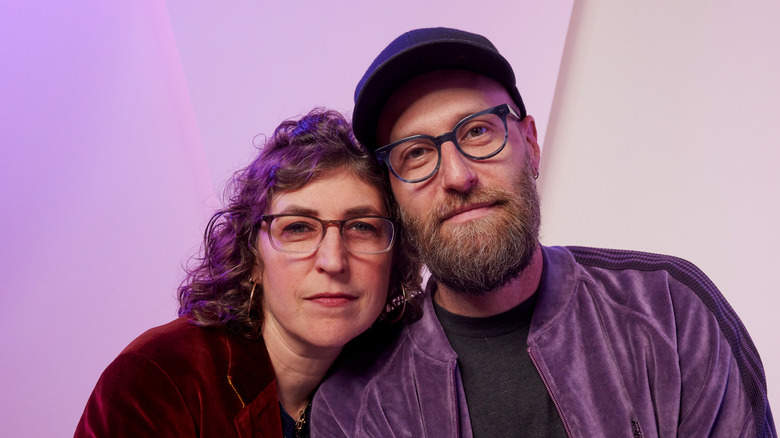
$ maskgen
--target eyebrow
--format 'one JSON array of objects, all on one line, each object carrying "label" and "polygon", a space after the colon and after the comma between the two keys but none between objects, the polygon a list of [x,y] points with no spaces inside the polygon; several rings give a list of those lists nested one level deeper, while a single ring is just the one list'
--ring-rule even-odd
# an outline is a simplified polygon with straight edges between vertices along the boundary
[{"label": "eyebrow", "polygon": [[416,132],[408,135],[405,135],[394,141],[398,141],[398,140],[419,135],[429,135],[434,137],[440,135],[444,134],[450,131],[459,123],[465,119],[487,108],[483,108],[475,111],[463,111],[452,116],[455,118],[455,122],[451,124],[447,131],[435,134],[420,134],[419,131],[421,130],[408,130]]},{"label": "eyebrow", "polygon": [[[348,209],[343,213],[343,217],[352,217],[372,215],[386,216],[379,212],[374,208],[370,206],[356,206]],[[319,217],[319,211],[309,208],[295,205],[291,205],[283,209],[279,214],[307,215],[310,216]]]}]

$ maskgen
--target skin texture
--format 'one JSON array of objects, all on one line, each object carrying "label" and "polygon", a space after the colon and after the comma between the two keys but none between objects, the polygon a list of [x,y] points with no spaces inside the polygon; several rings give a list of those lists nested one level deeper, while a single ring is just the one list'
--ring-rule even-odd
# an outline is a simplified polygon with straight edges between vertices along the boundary
[{"label": "skin texture", "polygon": [[[295,418],[306,405],[312,392],[345,344],[370,327],[380,314],[386,301],[392,255],[392,251],[380,254],[354,254],[347,251],[342,244],[337,226],[329,226],[320,248],[310,254],[291,254],[278,251],[271,246],[267,231],[267,224],[263,224],[257,243],[265,272],[255,269],[255,279],[262,278],[264,319],[262,332],[277,378],[282,406]],[[301,188],[276,195],[270,205],[268,214],[301,213],[325,219],[343,219],[365,215],[387,215],[384,200],[378,190],[347,170],[333,170]]]},{"label": "skin texture", "polygon": [[[406,183],[391,176],[391,186],[405,218],[436,223],[432,224],[444,237],[457,233],[460,227],[478,224],[482,221],[500,223],[500,218],[509,214],[497,199],[491,200],[489,192],[494,188],[521,197],[516,187],[517,174],[539,168],[540,150],[536,137],[535,123],[531,115],[520,121],[508,119],[508,142],[506,148],[496,156],[484,161],[475,161],[462,156],[451,141],[442,145],[442,160],[438,172],[428,180],[418,183]],[[457,70],[439,70],[416,77],[400,87],[389,99],[379,120],[377,138],[382,145],[416,134],[439,135],[450,130],[461,119],[476,112],[504,103],[512,102],[506,90],[494,80],[474,73]],[[490,316],[510,309],[531,296],[538,286],[542,270],[542,256],[537,242],[530,255],[527,265],[504,284],[490,290],[470,293],[454,290],[441,281],[434,299],[446,309],[454,313],[469,316]],[[454,198],[468,199],[468,193],[483,191],[487,194],[478,201],[457,204],[453,202]],[[481,236],[476,238],[501,239],[500,230],[494,227],[492,236]],[[484,248],[491,248],[489,242],[482,242]],[[431,218],[430,211],[438,212]]]}]

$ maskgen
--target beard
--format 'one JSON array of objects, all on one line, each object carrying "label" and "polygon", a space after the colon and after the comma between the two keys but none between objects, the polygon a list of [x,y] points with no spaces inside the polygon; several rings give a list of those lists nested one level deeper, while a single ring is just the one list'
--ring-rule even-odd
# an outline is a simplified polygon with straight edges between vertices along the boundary
[{"label": "beard", "polygon": [[[541,219],[539,197],[533,176],[532,166],[529,161],[522,171],[515,177],[509,190],[492,187],[478,188],[465,193],[447,193],[444,202],[425,214],[415,217],[401,209],[401,215],[409,239],[436,281],[456,292],[469,295],[485,295],[503,286],[516,277],[530,264],[537,246]],[[495,211],[485,217],[458,224],[442,224],[442,219],[451,211],[471,204],[493,202]]]}]

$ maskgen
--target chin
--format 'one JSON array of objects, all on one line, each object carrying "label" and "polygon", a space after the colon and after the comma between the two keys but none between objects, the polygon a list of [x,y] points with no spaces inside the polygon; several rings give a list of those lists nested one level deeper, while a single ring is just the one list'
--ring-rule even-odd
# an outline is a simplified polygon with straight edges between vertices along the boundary
[{"label": "chin", "polygon": [[303,339],[314,347],[331,349],[334,348],[343,348],[347,343],[361,334],[370,327],[370,323],[363,328],[355,326],[354,321],[348,321],[343,324],[336,324],[330,325],[326,328],[322,327],[312,327],[311,331],[309,335],[316,334]]}]

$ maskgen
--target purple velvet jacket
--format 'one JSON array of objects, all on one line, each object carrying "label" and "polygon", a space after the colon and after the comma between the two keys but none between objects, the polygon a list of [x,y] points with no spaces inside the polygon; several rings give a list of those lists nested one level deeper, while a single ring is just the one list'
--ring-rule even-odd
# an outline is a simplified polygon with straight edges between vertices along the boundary
[{"label": "purple velvet jacket", "polygon": [[[569,436],[576,437],[756,437],[776,437],[775,428],[767,401],[765,377],[759,355],[740,320],[710,280],[692,264],[678,258],[636,252],[570,247],[547,247],[543,248],[544,272],[528,339],[528,352],[557,407]],[[471,427],[456,358],[436,317],[428,292],[422,319],[388,338],[368,344],[366,349],[340,362],[339,368],[321,386],[313,403],[312,428],[313,437],[472,437]]]},{"label": "purple velvet jacket", "polygon": [[75,437],[251,437],[282,438],[280,410],[274,373],[262,338],[254,341],[229,333],[223,328],[204,328],[193,325],[184,318],[179,318],[169,323],[149,330],[133,341],[107,368],[98,381],[76,430]]}]

